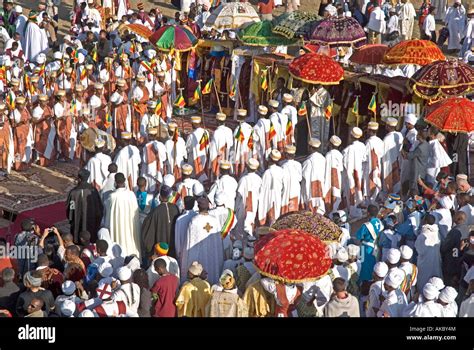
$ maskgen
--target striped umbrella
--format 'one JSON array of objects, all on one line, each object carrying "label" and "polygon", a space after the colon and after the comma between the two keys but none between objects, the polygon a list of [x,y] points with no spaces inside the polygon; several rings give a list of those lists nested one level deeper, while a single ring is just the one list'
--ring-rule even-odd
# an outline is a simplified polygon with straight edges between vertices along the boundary
[{"label": "striped umbrella", "polygon": [[152,34],[149,38],[150,43],[154,44],[157,48],[164,51],[168,51],[172,49],[176,51],[181,52],[187,51],[193,48],[197,44],[198,40],[191,31],[190,29],[184,26],[168,25],[162,27]]}]

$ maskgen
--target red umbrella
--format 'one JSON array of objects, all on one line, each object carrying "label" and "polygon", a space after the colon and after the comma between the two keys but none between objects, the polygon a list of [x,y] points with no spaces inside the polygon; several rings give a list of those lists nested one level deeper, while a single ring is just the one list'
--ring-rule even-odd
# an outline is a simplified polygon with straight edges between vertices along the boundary
[{"label": "red umbrella", "polygon": [[474,103],[465,98],[452,97],[438,102],[432,106],[431,111],[425,118],[425,121],[433,125],[443,131],[455,133],[461,132],[462,133],[468,133],[474,130],[474,124],[471,117],[474,115]]},{"label": "red umbrella", "polygon": [[382,64],[383,58],[387,50],[389,49],[388,46],[380,44],[371,44],[363,47],[357,50],[351,55],[350,60],[353,63],[367,65],[375,65]]},{"label": "red umbrella", "polygon": [[332,262],[328,255],[327,248],[325,244],[316,236],[299,230],[288,229],[269,233],[255,243],[255,255],[254,264],[262,275],[287,283],[299,283],[307,281],[313,281],[325,275],[331,267]]},{"label": "red umbrella", "polygon": [[317,53],[328,56],[333,58],[337,56],[337,52],[336,48],[330,48],[327,46],[322,46],[318,44],[313,44],[309,43],[303,46],[303,48],[310,52],[315,53]]},{"label": "red umbrella", "polygon": [[289,66],[289,73],[295,78],[311,84],[334,85],[338,84],[344,78],[344,71],[342,67],[330,57],[316,53],[308,53],[294,59]]},{"label": "red umbrella", "polygon": [[425,65],[440,60],[445,60],[446,58],[437,45],[431,41],[414,39],[412,40],[403,41],[390,48],[386,53],[383,60],[383,63],[388,64],[408,64]]},{"label": "red umbrella", "polygon": [[441,97],[453,97],[466,94],[474,87],[474,68],[456,59],[450,59],[446,61],[437,61],[423,67],[416,72],[411,78],[413,91],[422,98],[432,100]]}]

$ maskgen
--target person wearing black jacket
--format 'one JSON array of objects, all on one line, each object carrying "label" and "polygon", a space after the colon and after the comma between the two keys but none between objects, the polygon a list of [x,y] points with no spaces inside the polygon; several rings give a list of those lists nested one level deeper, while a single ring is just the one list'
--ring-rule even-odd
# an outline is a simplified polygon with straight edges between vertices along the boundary
[{"label": "person wearing black jacket", "polygon": [[442,268],[445,285],[457,288],[459,285],[461,269],[460,256],[460,249],[462,237],[462,227],[466,222],[466,216],[465,212],[457,211],[454,217],[455,226],[449,231],[445,239],[441,242],[440,249],[442,260]]}]

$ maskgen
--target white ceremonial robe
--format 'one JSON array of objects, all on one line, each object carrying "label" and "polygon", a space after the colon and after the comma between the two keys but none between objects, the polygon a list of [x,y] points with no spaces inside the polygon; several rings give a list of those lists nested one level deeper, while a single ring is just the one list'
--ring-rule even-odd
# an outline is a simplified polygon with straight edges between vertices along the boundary
[{"label": "white ceremonial robe", "polygon": [[290,105],[285,105],[287,106],[283,107],[280,113],[286,116],[287,120],[291,120],[292,125],[292,129],[290,135],[290,140],[287,140],[286,131],[286,123],[284,126],[285,139],[287,142],[287,144],[293,144],[296,142],[295,137],[295,128],[297,124],[298,120],[298,115],[297,110],[294,106]]},{"label": "white ceremonial robe", "polygon": [[136,190],[137,186],[137,181],[139,173],[139,165],[141,161],[140,152],[136,146],[132,145],[127,145],[118,152],[113,162],[117,165],[118,171],[116,171],[125,175],[127,189]]},{"label": "white ceremonial robe", "polygon": [[188,160],[192,164],[194,169],[194,173],[197,179],[201,181],[206,181],[208,178],[206,173],[208,165],[207,162],[208,158],[209,144],[206,146],[205,144],[201,145],[200,142],[203,138],[204,133],[207,133],[208,139],[210,143],[209,132],[201,127],[197,127],[188,137],[186,143],[187,152],[188,156]]},{"label": "white ceremonial robe", "polygon": [[180,175],[181,170],[181,166],[184,164],[187,157],[186,143],[182,137],[178,137],[176,144],[172,139],[166,141],[165,144],[166,151],[171,173],[174,173],[175,168]]},{"label": "white ceremonial robe", "polygon": [[448,303],[450,304],[443,306],[442,304],[442,317],[452,317],[454,318],[458,316],[458,306],[456,302],[455,301],[451,303]]},{"label": "white ceremonial robe", "polygon": [[281,211],[283,187],[283,179],[284,173],[282,168],[276,164],[272,164],[264,173],[262,179],[262,184],[259,195],[258,210],[258,219],[261,225],[271,225],[279,218]]},{"label": "white ceremonial robe", "polygon": [[375,136],[371,136],[366,142],[366,146],[367,162],[364,173],[364,194],[368,200],[372,203],[374,203],[378,195],[382,189],[382,170],[381,163],[384,152],[384,143],[379,137]]},{"label": "white ceremonial robe", "polygon": [[102,188],[100,191],[101,198],[103,203],[105,203],[108,198],[113,191],[115,191],[115,177],[116,173],[109,173],[109,175],[108,175],[103,183]]},{"label": "white ceremonial robe", "polygon": [[466,23],[466,11],[463,5],[461,5],[457,8],[450,6],[446,12],[445,24],[449,31],[448,44],[448,50],[461,50],[461,43],[460,43],[464,30]]},{"label": "white ceremonial robe", "polygon": [[197,183],[199,183],[199,181],[195,179],[189,178],[187,178],[183,180],[183,182],[177,184],[176,187],[177,191],[180,195],[182,199],[187,196],[193,196],[193,186]]},{"label": "white ceremonial robe", "polygon": [[343,161],[343,157],[340,151],[336,149],[328,151],[325,157],[325,182],[324,189],[327,191],[324,195],[326,207],[326,212],[332,213],[338,210],[341,202],[342,192],[342,181]]},{"label": "white ceremonial robe", "polygon": [[276,145],[280,152],[283,152],[284,148],[284,143],[286,138],[285,131],[288,118],[286,114],[284,114],[277,112],[275,112],[270,115],[270,120],[273,125],[276,132],[276,134],[274,138],[276,141]]},{"label": "white ceremonial robe", "polygon": [[385,290],[383,286],[383,281],[384,280],[380,281],[373,282],[371,286],[370,285],[368,300],[366,313],[366,317],[376,317],[377,315],[378,310],[376,310],[381,308],[380,296],[385,292]]},{"label": "white ceremonial robe", "polygon": [[230,160],[230,151],[233,146],[234,139],[232,130],[228,127],[224,125],[219,125],[216,129],[211,137],[209,150],[210,172],[211,180],[215,180],[219,177],[220,169],[219,164],[221,160]]},{"label": "white ceremonial robe", "polygon": [[403,145],[403,135],[399,132],[393,131],[386,135],[383,141],[384,144],[382,160],[383,186],[384,191],[388,193],[399,193],[401,189],[400,174],[400,167],[399,163],[400,153],[402,149]]},{"label": "white ceremonial robe", "polygon": [[46,31],[38,26],[38,24],[29,21],[26,25],[24,36],[24,46],[23,48],[26,60],[31,62],[35,62],[38,54],[47,52],[49,47],[48,42]]},{"label": "white ceremonial robe", "polygon": [[138,317],[138,309],[140,301],[140,287],[135,283],[127,283],[122,285],[116,290],[115,290],[112,297],[114,301],[121,301],[125,303],[127,307],[129,317]]},{"label": "white ceremonial robe", "polygon": [[89,159],[85,167],[90,173],[88,181],[90,183],[99,191],[101,190],[104,183],[107,178],[108,173],[109,175],[108,167],[112,162],[110,156],[100,152],[101,153],[96,153],[93,157]]},{"label": "white ceremonial robe", "polygon": [[311,106],[311,130],[310,130],[312,138],[316,138],[321,141],[321,145],[320,152],[325,153],[328,142],[329,136],[329,128],[330,124],[328,120],[326,119],[325,114],[326,109],[330,103],[330,96],[328,91],[324,87],[320,87],[310,98]]},{"label": "white ceremonial robe", "polygon": [[384,317],[384,314],[388,314],[390,318],[391,317],[402,317],[407,304],[406,296],[400,289],[396,289],[389,292],[388,293],[380,308],[379,312],[377,314],[378,317]]},{"label": "white ceremonial robe", "polygon": [[418,290],[422,291],[425,285],[431,277],[442,277],[440,246],[440,236],[438,231],[438,227],[435,223],[434,225],[423,225],[420,233],[415,242],[415,248],[418,254],[417,262],[416,264],[418,268]]},{"label": "white ceremonial robe", "polygon": [[212,285],[218,283],[224,261],[223,254],[223,244],[219,229],[219,223],[216,218],[208,214],[204,214],[200,213],[192,219],[189,225],[181,259],[181,283],[185,282],[187,278],[187,272],[189,267],[195,260],[202,264],[204,270],[208,273],[208,282]]},{"label": "white ceremonial robe", "polygon": [[459,313],[459,317],[474,317],[474,292],[470,297],[466,299],[461,303]]},{"label": "white ceremonial robe", "polygon": [[[140,137],[147,141],[148,137],[148,128],[158,128],[159,130],[160,122],[160,117],[155,114],[149,114],[147,111],[142,117],[140,123]],[[164,127],[164,124],[161,120],[161,126]],[[158,131],[158,135],[160,134]]]},{"label": "white ceremonial robe", "polygon": [[324,194],[326,191],[325,189],[326,161],[325,157],[319,152],[313,152],[304,162],[302,168],[302,202],[307,210],[324,214],[325,212]]},{"label": "white ceremonial robe", "polygon": [[[232,163],[234,167],[234,173],[237,178],[241,176],[245,169],[248,159],[254,157],[256,158],[254,150],[257,148],[257,143],[254,136],[254,130],[247,122],[241,122],[240,125],[240,129],[243,135],[243,141],[237,140],[236,135],[239,129],[239,126],[236,127],[234,131],[234,139],[233,148],[229,159]],[[252,137],[252,141],[249,141],[251,137]],[[252,146],[252,149],[249,147]]]},{"label": "white ceremonial robe", "polygon": [[119,188],[109,195],[110,196],[104,205],[105,209],[105,225],[109,230],[113,241],[120,245],[125,256],[135,254],[140,257],[140,233],[139,210],[137,200],[135,194],[131,191],[124,188]]},{"label": "white ceremonial robe", "polygon": [[163,183],[163,176],[165,173],[165,166],[167,158],[167,154],[165,145],[161,142],[155,140],[147,143],[143,148],[142,153],[141,175],[146,178],[147,182],[147,191],[153,193],[155,192],[157,183]]},{"label": "white ceremonial robe", "polygon": [[269,139],[270,119],[260,118],[254,127],[254,133],[256,137],[257,141],[254,143],[254,147],[256,147],[257,157],[260,163],[260,171],[263,172],[266,168],[267,160],[272,148],[277,148],[276,140],[276,136],[272,138],[272,140]]},{"label": "white ceremonial robe", "polygon": [[418,271],[417,266],[409,262],[404,262],[400,264],[399,268],[404,271],[406,280],[406,285],[410,285],[411,284],[409,293],[407,295],[407,302],[411,302],[415,292],[415,286],[417,285],[418,275]]},{"label": "white ceremonial robe", "polygon": [[243,227],[243,231],[247,232],[248,234],[253,235],[253,233],[259,198],[259,193],[262,183],[261,177],[254,172],[252,172],[241,177],[238,184],[235,210],[239,226],[239,227]]},{"label": "white ceremonial robe", "polygon": [[416,16],[416,12],[414,7],[411,2],[407,2],[402,5],[400,11],[400,34],[403,40],[411,40],[413,35],[414,21]]},{"label": "white ceremonial robe", "polygon": [[415,305],[409,304],[404,315],[406,317],[443,317],[443,309],[442,305],[432,300],[429,301],[421,302]]},{"label": "white ceremonial robe", "polygon": [[331,298],[333,291],[333,286],[331,278],[328,274],[315,281],[307,282],[303,282],[303,287],[302,296],[306,303],[314,298],[313,305],[316,309],[316,317],[322,317],[324,312],[324,308]]},{"label": "white ceremonial robe", "polygon": [[448,166],[452,163],[452,161],[438,139],[429,140],[430,152],[428,161],[428,165],[426,173],[426,181],[433,185],[436,183],[436,177],[440,171],[441,168]]},{"label": "white ceremonial robe", "polygon": [[222,192],[226,193],[225,207],[234,210],[235,205],[235,201],[238,184],[234,177],[228,175],[224,175],[217,179],[214,183],[209,191],[208,198],[212,205],[215,205],[215,197],[217,193]]},{"label": "white ceremonial robe", "polygon": [[283,190],[281,215],[291,212],[298,211],[299,209],[301,194],[302,168],[301,163],[291,159],[284,162],[281,167],[282,167],[284,175],[283,178]]},{"label": "white ceremonial robe", "polygon": [[[229,217],[229,209],[224,206],[219,206],[210,210],[209,214],[215,217],[219,224],[219,232],[221,232],[226,222]],[[232,258],[232,242],[230,232],[235,228],[237,223],[237,220],[234,216],[234,220],[229,231],[229,232],[223,240],[224,258],[226,260]]]},{"label": "white ceremonial robe", "polygon": [[352,218],[359,218],[362,216],[362,212],[358,205],[363,202],[362,183],[362,179],[364,167],[367,159],[366,147],[361,141],[355,141],[343,150],[343,158],[344,170],[343,172],[344,178],[343,182],[344,194],[347,201],[347,206],[349,209],[349,216]]},{"label": "white ceremonial robe", "polygon": [[179,263],[179,266],[183,266],[182,263],[182,255],[184,254],[183,250],[185,249],[185,245],[187,234],[188,227],[191,221],[198,213],[193,210],[185,210],[177,219],[175,225],[175,249]]}]

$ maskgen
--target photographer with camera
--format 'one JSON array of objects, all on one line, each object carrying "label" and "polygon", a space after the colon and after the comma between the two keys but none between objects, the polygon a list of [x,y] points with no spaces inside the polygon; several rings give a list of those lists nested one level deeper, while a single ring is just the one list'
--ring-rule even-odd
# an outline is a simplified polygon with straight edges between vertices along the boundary
[{"label": "photographer with camera", "polygon": [[[19,252],[24,252],[18,258],[18,267],[20,276],[22,276],[28,271],[32,270],[35,264],[37,255],[42,252],[39,251],[35,253],[32,249],[39,248],[38,243],[39,245],[40,235],[41,235],[39,226],[35,223],[33,219],[29,218],[22,221],[21,225],[22,231],[16,235],[14,241],[14,245]],[[24,254],[25,250],[29,250],[29,254]]]}]

